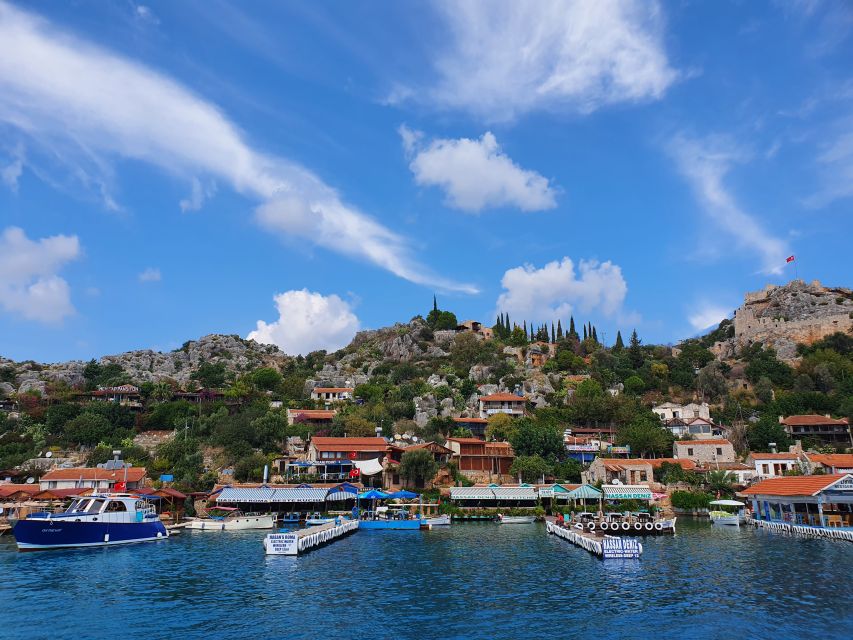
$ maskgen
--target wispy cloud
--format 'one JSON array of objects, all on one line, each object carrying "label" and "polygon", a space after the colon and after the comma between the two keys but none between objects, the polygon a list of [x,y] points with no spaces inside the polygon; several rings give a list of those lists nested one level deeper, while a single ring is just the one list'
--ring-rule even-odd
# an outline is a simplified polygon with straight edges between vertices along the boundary
[{"label": "wispy cloud", "polygon": [[234,189],[263,201],[257,210],[257,220],[265,229],[288,238],[295,236],[340,253],[371,262],[409,281],[449,290],[475,292],[476,287],[437,276],[413,258],[409,241],[343,200],[338,193],[310,171],[287,159],[263,153],[252,147],[216,105],[206,101],[172,79],[111,52],[70,36],[36,17],[0,2],[0,120],[35,140],[61,143],[84,157],[116,155],[146,161],[183,178],[205,174],[227,181]]},{"label": "wispy cloud", "polygon": [[446,0],[437,5],[450,33],[450,44],[438,51],[434,63],[438,76],[435,86],[415,91],[401,84],[391,94],[398,98],[424,98],[442,107],[463,109],[493,121],[508,120],[528,111],[550,109],[590,112],[604,105],[659,99],[679,75],[670,65],[663,44],[663,17],[661,7],[656,2],[635,0],[587,0],[520,2],[501,0],[486,2],[453,2]]},{"label": "wispy cloud", "polygon": [[138,275],[138,279],[141,283],[158,282],[162,281],[162,276],[159,268],[148,267]]},{"label": "wispy cloud", "polygon": [[821,184],[820,188],[813,194],[804,200],[807,207],[814,208],[824,207],[837,200],[853,197],[853,114],[828,126],[824,131],[830,134],[822,136],[824,142],[817,158],[817,167]]},{"label": "wispy cloud", "polygon": [[33,241],[28,238],[22,229],[9,226],[0,236],[0,309],[45,324],[58,324],[75,312],[70,296],[70,289],[67,281],[58,274],[66,264],[81,257],[81,250],[78,238],[74,236],[58,235]]},{"label": "wispy cloud", "polygon": [[731,314],[731,310],[721,305],[712,303],[703,302],[694,306],[688,316],[688,321],[695,331],[700,331],[712,327],[716,327],[720,322]]},{"label": "wispy cloud", "polygon": [[667,149],[680,171],[691,185],[696,196],[709,218],[725,232],[736,245],[756,252],[760,259],[760,270],[766,273],[781,273],[789,251],[786,242],[767,231],[754,216],[745,211],[726,187],[725,178],[734,165],[745,161],[749,154],[729,138],[722,136],[711,136],[703,138],[695,138],[679,133],[668,142]]},{"label": "wispy cloud", "polygon": [[547,179],[534,171],[523,169],[501,150],[494,135],[488,131],[479,139],[436,139],[426,142],[422,133],[403,126],[399,129],[415,180],[420,185],[440,187],[445,193],[447,205],[467,212],[478,212],[486,208],[509,206],[516,207],[524,211],[535,211],[553,208],[556,204],[556,192]]}]

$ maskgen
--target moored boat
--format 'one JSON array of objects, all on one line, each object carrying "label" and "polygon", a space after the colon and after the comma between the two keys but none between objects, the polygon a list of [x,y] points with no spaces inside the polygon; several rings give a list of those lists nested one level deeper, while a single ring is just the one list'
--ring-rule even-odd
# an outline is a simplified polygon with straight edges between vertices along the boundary
[{"label": "moored boat", "polygon": [[56,513],[46,512],[34,512],[17,521],[12,532],[20,551],[81,547],[106,546],[167,539],[169,534],[151,503],[140,496],[125,493],[86,496],[75,499],[65,511]]},{"label": "moored boat", "polygon": [[451,518],[450,514],[444,514],[439,516],[427,517],[423,522],[423,524],[429,526],[450,526],[451,522]]},{"label": "moored boat", "polygon": [[[739,526],[745,522],[744,502],[724,499],[711,501],[710,505],[718,508],[709,512],[709,516],[713,524],[729,526]],[[733,512],[735,508],[738,512]]]},{"label": "moored boat", "polygon": [[535,522],[535,516],[506,516],[502,514],[498,514],[497,518],[497,522],[501,524],[527,524]]},{"label": "moored boat", "polygon": [[187,528],[196,530],[209,531],[224,531],[258,529],[266,529],[275,527],[275,514],[243,514],[239,509],[230,507],[216,507],[209,510],[206,517],[192,519],[187,523]]}]

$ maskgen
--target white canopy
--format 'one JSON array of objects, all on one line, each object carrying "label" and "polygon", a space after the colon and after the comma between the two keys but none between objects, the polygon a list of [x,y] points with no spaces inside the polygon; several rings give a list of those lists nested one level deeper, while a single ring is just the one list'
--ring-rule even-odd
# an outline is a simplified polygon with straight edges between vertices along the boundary
[{"label": "white canopy", "polygon": [[725,499],[720,500],[716,500],[709,503],[710,505],[729,506],[735,506],[742,507],[746,505],[742,502],[740,502],[735,500]]},{"label": "white canopy", "polygon": [[378,459],[363,460],[365,461],[354,460],[353,464],[358,468],[362,475],[372,476],[382,472],[383,468]]}]

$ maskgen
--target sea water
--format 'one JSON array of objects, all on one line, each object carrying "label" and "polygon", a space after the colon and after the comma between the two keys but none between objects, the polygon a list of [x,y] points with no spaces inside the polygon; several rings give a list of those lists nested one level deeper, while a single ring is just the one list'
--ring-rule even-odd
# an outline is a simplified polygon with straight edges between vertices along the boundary
[{"label": "sea water", "polygon": [[802,538],[745,528],[713,527],[707,521],[680,520],[676,537],[646,537],[641,561],[604,561],[546,532],[544,525],[455,524],[430,531],[361,531],[299,557],[265,556],[261,542],[266,532],[185,532],[166,541],[110,548],[18,553],[7,537],[0,547],[0,637],[12,640],[100,638],[145,639],[175,637],[183,640],[221,638],[384,638],[654,638],[853,638],[853,543]]}]

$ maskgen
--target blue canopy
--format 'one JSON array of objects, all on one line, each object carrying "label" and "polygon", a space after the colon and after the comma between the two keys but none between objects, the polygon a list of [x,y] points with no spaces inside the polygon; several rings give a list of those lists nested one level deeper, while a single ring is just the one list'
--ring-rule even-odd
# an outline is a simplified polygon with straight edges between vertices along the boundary
[{"label": "blue canopy", "polygon": [[358,487],[348,482],[344,482],[330,489],[328,493],[335,493],[344,492],[348,493],[357,494],[358,492]]},{"label": "blue canopy", "polygon": [[398,499],[409,499],[418,498],[419,494],[405,490],[401,490],[388,494],[387,498]]},{"label": "blue canopy", "polygon": [[370,500],[377,499],[385,499],[389,497],[389,494],[374,489],[363,493],[359,495],[359,499],[366,499]]}]

